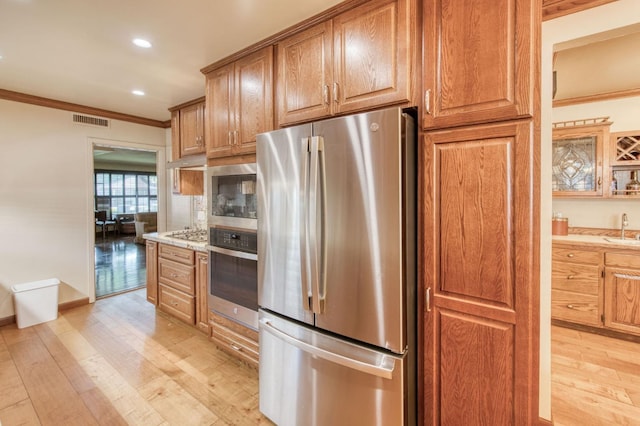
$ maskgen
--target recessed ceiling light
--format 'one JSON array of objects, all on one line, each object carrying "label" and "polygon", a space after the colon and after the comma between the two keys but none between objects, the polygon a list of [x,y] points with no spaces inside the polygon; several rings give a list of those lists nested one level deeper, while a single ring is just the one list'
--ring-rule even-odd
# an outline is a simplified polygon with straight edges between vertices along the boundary
[{"label": "recessed ceiling light", "polygon": [[148,41],[143,39],[137,38],[132,41],[136,46],[138,46],[144,48],[149,48],[153,45]]},{"label": "recessed ceiling light", "polygon": [[139,96],[144,96],[145,94],[145,92],[141,90],[132,90],[132,94]]}]

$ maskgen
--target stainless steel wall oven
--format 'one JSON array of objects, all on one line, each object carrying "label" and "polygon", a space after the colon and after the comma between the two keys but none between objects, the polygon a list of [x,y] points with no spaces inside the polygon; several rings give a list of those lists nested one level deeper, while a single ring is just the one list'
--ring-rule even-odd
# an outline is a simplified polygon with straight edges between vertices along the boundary
[{"label": "stainless steel wall oven", "polygon": [[256,163],[238,165],[207,167],[209,243],[209,277],[208,306],[210,310],[227,317],[253,329],[258,330],[257,259],[257,216]]},{"label": "stainless steel wall oven", "polygon": [[208,305],[210,310],[223,315],[255,330],[258,330],[257,255],[257,233],[252,230],[242,230],[218,227],[210,227],[209,259],[209,284]]}]

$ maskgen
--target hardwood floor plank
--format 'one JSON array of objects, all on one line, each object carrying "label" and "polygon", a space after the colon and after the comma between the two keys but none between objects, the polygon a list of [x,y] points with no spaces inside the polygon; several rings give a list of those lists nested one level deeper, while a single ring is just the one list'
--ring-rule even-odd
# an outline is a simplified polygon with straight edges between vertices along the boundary
[{"label": "hardwood floor plank", "polygon": [[[59,367],[31,326],[31,330],[23,334],[29,339],[8,339],[8,347],[26,389],[42,425],[91,425],[98,424],[90,412],[81,400]],[[12,336],[13,330],[9,329],[8,335]]]},{"label": "hardwood floor plank", "polygon": [[0,419],[3,423],[3,426],[22,425],[41,425],[30,399],[26,399],[1,409],[0,410]]},{"label": "hardwood floor plank", "polygon": [[[62,312],[56,320],[19,330],[13,325],[0,327],[0,421],[6,426],[17,424],[39,425],[59,424],[144,425],[273,425],[259,411],[257,371],[216,348],[201,332],[157,311],[146,299],[144,290],[126,293]],[[13,392],[11,400],[4,398],[5,392]],[[21,394],[16,391],[21,385],[24,390]],[[36,378],[40,389],[35,389]]]},{"label": "hardwood floor plank", "polygon": [[556,326],[552,326],[552,414],[555,426],[591,425],[595,426],[626,425],[640,425],[640,356],[640,344],[613,338]]}]

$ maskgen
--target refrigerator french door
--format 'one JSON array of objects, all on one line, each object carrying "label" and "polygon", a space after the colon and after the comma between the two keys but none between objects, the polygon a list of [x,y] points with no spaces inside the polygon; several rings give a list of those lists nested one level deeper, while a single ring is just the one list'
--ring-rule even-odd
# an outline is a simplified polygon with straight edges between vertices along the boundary
[{"label": "refrigerator french door", "polygon": [[415,420],[415,140],[414,117],[398,108],[383,110],[321,121],[257,135],[258,246],[258,294],[260,310],[260,410],[278,425],[409,424]]}]

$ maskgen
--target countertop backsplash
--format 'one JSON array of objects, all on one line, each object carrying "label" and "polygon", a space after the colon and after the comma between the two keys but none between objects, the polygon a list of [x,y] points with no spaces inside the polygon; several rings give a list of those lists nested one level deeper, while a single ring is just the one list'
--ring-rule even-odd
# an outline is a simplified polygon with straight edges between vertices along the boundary
[{"label": "countertop backsplash", "polygon": [[568,227],[599,228],[620,229],[621,226],[622,214],[626,212],[628,219],[628,229],[640,229],[640,197],[636,199],[609,199],[605,200],[591,199],[553,199],[552,208],[553,212],[561,212],[563,217],[568,218]]}]

